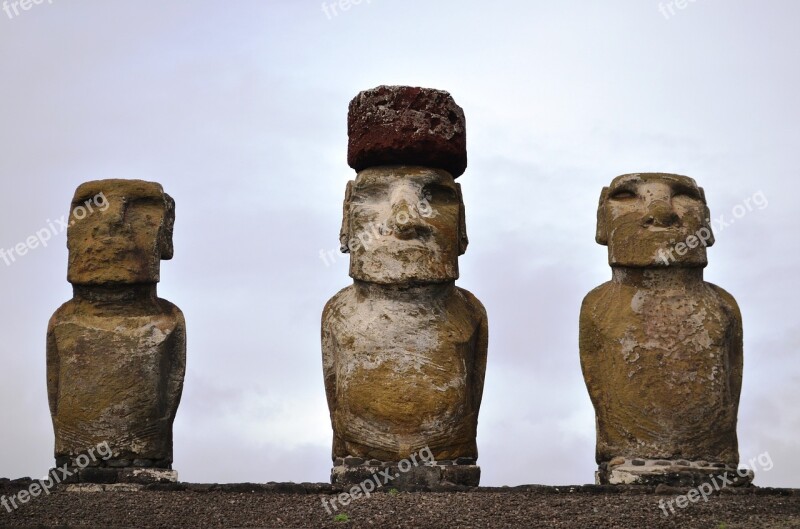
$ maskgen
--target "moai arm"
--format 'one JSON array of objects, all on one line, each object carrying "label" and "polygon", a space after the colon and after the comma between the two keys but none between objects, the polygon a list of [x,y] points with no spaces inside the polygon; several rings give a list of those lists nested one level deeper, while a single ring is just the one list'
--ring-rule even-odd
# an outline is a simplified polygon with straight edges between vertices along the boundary
[{"label": "moai arm", "polygon": [[473,373],[473,386],[474,390],[473,397],[473,409],[477,413],[480,407],[484,385],[487,361],[488,341],[488,319],[485,309],[479,301],[473,296],[474,302],[481,314],[481,318],[477,333],[476,341],[475,362]]},{"label": "moai arm", "polygon": [[326,305],[323,311],[322,320],[321,337],[324,382],[325,386],[326,396],[331,416],[336,408],[335,357],[335,339],[331,327],[331,314],[333,311],[333,306],[337,297],[333,297]]},{"label": "moai arm", "polygon": [[51,318],[47,332],[46,358],[47,380],[48,399],[51,415],[55,417],[58,405],[59,379],[60,360],[55,337],[54,326],[53,320]]},{"label": "moai arm", "polygon": [[170,348],[171,354],[171,361],[170,370],[168,374],[168,387],[169,403],[168,416],[171,422],[175,417],[181,398],[186,368],[186,328],[185,319],[182,311],[173,305],[172,305],[177,322],[174,332],[174,345]]},{"label": "moai arm", "polygon": [[602,352],[593,313],[600,292],[599,287],[586,295],[583,301],[580,312],[579,335],[580,362],[584,378],[591,401],[596,410],[599,404],[597,400],[600,394],[603,383],[597,376],[603,372],[599,363]]},{"label": "moai arm", "polygon": [[730,368],[729,373],[729,381],[731,398],[733,403],[738,406],[740,397],[743,373],[743,330],[742,317],[737,303],[732,295],[718,286],[708,283],[722,299],[725,309],[730,315],[731,321],[731,325],[728,331],[729,333],[730,355],[728,359]]}]

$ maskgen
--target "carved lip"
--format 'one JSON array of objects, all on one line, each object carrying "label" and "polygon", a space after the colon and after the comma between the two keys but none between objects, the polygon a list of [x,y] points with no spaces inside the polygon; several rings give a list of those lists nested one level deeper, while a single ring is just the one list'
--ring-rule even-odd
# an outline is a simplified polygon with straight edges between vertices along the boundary
[{"label": "carved lip", "polygon": [[421,251],[433,253],[443,250],[443,248],[439,245],[428,242],[421,241],[417,239],[394,239],[391,244],[386,246],[385,249],[392,253],[412,251]]},{"label": "carved lip", "polygon": [[641,227],[642,231],[646,232],[655,233],[671,233],[677,235],[682,235],[685,231],[684,227],[679,225],[667,226],[659,226],[651,224],[643,224]]}]

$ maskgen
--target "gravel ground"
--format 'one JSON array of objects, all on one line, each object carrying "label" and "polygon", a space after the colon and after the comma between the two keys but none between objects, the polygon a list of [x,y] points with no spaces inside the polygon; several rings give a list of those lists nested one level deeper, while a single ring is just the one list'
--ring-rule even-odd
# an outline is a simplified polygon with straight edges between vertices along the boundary
[{"label": "gravel ground", "polygon": [[[556,528],[705,528],[713,529],[800,528],[800,489],[750,489],[712,496],[706,502],[698,501],[666,517],[659,507],[659,500],[670,501],[675,494],[655,494],[652,489],[622,489],[590,486],[560,487],[528,486],[509,488],[480,488],[465,492],[382,492],[354,500],[350,505],[328,513],[321,500],[334,498],[326,484],[247,485],[179,485],[177,490],[147,490],[135,492],[73,492],[54,490],[51,494],[34,498],[11,513],[0,507],[0,527],[204,527],[335,528],[506,528],[529,527]],[[0,485],[0,494],[13,494],[24,487],[13,482]]]}]

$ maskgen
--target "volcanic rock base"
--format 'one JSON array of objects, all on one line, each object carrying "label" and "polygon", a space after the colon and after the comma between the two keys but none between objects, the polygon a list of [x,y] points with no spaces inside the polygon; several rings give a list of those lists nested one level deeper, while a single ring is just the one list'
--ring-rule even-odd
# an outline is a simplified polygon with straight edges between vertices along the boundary
[{"label": "volcanic rock base", "polygon": [[754,478],[754,473],[748,469],[737,469],[721,463],[711,463],[704,461],[629,459],[618,457],[606,464],[601,464],[595,475],[597,485],[665,485],[679,487],[695,487],[703,483],[717,483],[719,487],[738,487],[750,485]]},{"label": "volcanic rock base", "polygon": [[[119,487],[89,487],[93,490],[118,490],[137,487],[125,487],[121,485],[145,486],[156,483],[178,483],[178,474],[175,470],[155,468],[140,468],[134,467],[120,468],[98,467],[89,467],[81,469],[71,469],[72,475],[61,481],[76,489],[75,485],[120,485]],[[59,476],[59,469],[51,470],[51,475]]]},{"label": "volcanic rock base", "polygon": [[364,461],[358,458],[337,458],[331,473],[331,479],[334,489],[347,490],[354,486],[362,485],[372,488],[367,482],[372,481],[375,488],[395,489],[399,491],[433,491],[474,487],[479,486],[480,476],[480,467],[474,464],[474,459],[469,458],[413,463],[408,460],[397,462],[383,462],[375,460]]}]

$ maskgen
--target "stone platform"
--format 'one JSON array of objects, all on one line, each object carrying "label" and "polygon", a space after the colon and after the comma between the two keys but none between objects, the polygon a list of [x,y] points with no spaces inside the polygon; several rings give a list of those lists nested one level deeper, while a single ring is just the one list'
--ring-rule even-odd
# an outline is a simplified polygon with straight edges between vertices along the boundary
[{"label": "stone platform", "polygon": [[[605,485],[483,487],[451,492],[394,492],[387,485],[368,497],[363,496],[336,510],[325,508],[338,495],[330,483],[310,483],[152,484],[137,492],[123,493],[112,489],[98,493],[73,492],[69,487],[58,487],[22,503],[20,493],[35,484],[31,479],[9,480],[0,478],[0,498],[6,497],[10,508],[0,507],[0,527],[34,527],[60,529],[66,527],[165,528],[205,527],[212,528],[249,527],[283,527],[325,529],[392,527],[398,529],[429,527],[470,527],[476,529],[517,529],[521,527],[556,529],[607,527],[640,529],[713,528],[743,529],[800,527],[800,490],[747,487],[727,487],[703,500],[678,503],[679,495],[692,494],[689,488],[657,492],[656,487]],[[9,503],[14,497],[16,508]]]},{"label": "stone platform", "polygon": [[717,483],[721,486],[734,487],[746,486],[753,482],[754,476],[753,471],[748,469],[738,469],[722,463],[710,463],[706,461],[629,459],[618,457],[605,464],[601,464],[595,475],[595,482],[599,485],[646,485],[651,486],[666,485],[676,487],[696,487],[703,483]]},{"label": "stone platform", "polygon": [[123,468],[103,467],[88,467],[80,469],[72,468],[67,471],[72,474],[63,478],[63,472],[58,468],[52,469],[49,475],[58,477],[61,482],[73,490],[99,491],[112,490],[136,490],[152,484],[178,483],[178,474],[176,470],[156,468],[127,467]]},{"label": "stone platform", "polygon": [[480,468],[472,458],[459,458],[455,460],[423,461],[406,460],[399,462],[387,462],[376,460],[365,460],[353,457],[335,459],[331,474],[331,483],[335,489],[344,490],[372,481],[377,488],[383,487],[400,491],[413,491],[440,490],[449,488],[478,487],[480,479]]}]

